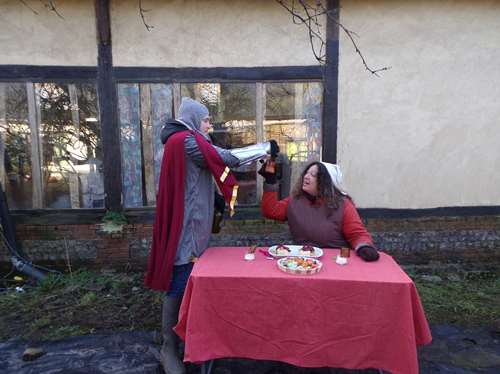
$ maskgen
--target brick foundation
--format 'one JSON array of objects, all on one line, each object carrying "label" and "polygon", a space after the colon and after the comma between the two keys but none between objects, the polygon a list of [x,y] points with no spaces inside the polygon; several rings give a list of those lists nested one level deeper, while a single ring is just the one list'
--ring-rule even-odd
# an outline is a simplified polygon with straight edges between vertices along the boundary
[{"label": "brick foundation", "polygon": [[[377,245],[393,256],[402,264],[426,264],[434,262],[490,263],[500,263],[500,216],[470,216],[466,217],[384,218],[373,218],[365,219],[365,223],[372,234]],[[152,223],[136,223],[123,226],[123,231],[112,233],[104,232],[100,224],[47,225],[17,224],[16,229],[17,240],[23,250],[35,263],[52,264],[60,267],[67,266],[68,258],[73,268],[81,265],[122,269],[126,267],[144,269],[151,243]],[[261,219],[251,220],[226,220],[221,233],[212,236],[210,246],[247,246],[251,244],[266,246],[278,243],[290,243],[290,238],[286,224]],[[4,247],[0,252],[0,263],[6,264],[10,261],[8,254]]]}]

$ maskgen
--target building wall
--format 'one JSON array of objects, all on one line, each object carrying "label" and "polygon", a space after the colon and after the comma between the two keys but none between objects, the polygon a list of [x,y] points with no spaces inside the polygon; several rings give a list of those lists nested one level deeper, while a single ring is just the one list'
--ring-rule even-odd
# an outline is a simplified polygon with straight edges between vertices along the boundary
[{"label": "building wall", "polygon": [[[392,66],[378,78],[367,73],[349,42],[341,31],[339,78],[338,160],[345,172],[346,185],[359,207],[408,208],[426,208],[444,206],[500,205],[500,183],[497,121],[499,117],[500,73],[496,66],[500,56],[498,42],[500,1],[357,1],[341,0],[341,21],[361,36],[357,42],[372,67]],[[290,15],[273,1],[197,1],[144,1],[146,21],[155,27],[150,33],[146,30],[138,12],[136,1],[114,0],[111,8],[114,66],[207,67],[316,65],[305,28],[293,24]],[[0,64],[61,65],[97,65],[94,5],[91,0],[57,1],[57,6],[64,19],[50,12],[37,0],[26,1],[40,14],[35,14],[16,0],[0,0]],[[378,246],[403,263],[427,263],[433,261],[474,261],[488,263],[500,263],[500,216],[430,217],[421,218],[378,218],[365,220]],[[21,223],[16,225],[18,243],[35,263],[83,264],[112,267],[134,265],[144,267],[152,235],[152,222],[128,224],[122,232],[111,234],[103,232],[98,219],[82,224],[76,213],[72,224],[55,224],[47,221],[43,224]],[[210,245],[268,245],[290,241],[286,225],[260,220],[229,220],[220,235],[214,237]],[[10,263],[5,248],[0,250],[0,265]]]},{"label": "building wall", "polygon": [[303,26],[294,25],[288,12],[274,1],[264,0],[247,1],[243,0],[178,0],[168,1],[152,0],[143,2],[144,8],[152,10],[145,13],[146,22],[154,27],[149,33],[145,27],[137,9],[137,0],[113,0],[111,8],[114,64],[118,66],[193,67],[236,67],[302,65],[318,65],[310,49],[308,34]]},{"label": "building wall", "polygon": [[41,65],[64,65],[73,66],[77,65],[90,66],[97,64],[96,27],[94,4],[93,0],[68,0],[54,2],[61,17],[46,8],[42,1],[28,0],[24,2],[34,10],[31,10],[19,0],[0,0],[0,47],[2,52],[0,58],[0,64]]},{"label": "building wall", "polygon": [[500,104],[499,36],[500,32],[500,1],[392,1],[342,0],[341,5],[341,22],[360,36],[357,41],[371,68],[390,66],[390,70],[376,77],[367,72],[344,34],[340,35],[338,159],[345,172],[347,187],[359,206],[393,208],[424,208],[447,206],[500,205],[500,147]]},{"label": "building wall", "polygon": [[[341,22],[360,35],[358,43],[371,67],[391,66],[377,78],[366,71],[346,36],[340,31],[338,159],[345,172],[346,185],[360,207],[406,208],[428,208],[442,206],[500,205],[500,174],[496,170],[500,164],[498,121],[500,110],[497,99],[500,95],[500,71],[495,67],[500,55],[498,46],[500,1],[496,0],[467,1],[449,0],[437,2],[433,1],[343,0],[341,4]],[[149,33],[144,26],[134,0],[113,0],[111,6],[114,62],[116,66],[253,66],[316,65],[305,28],[293,23],[289,14],[274,1],[214,1],[174,0],[169,2],[154,0],[144,2],[146,22],[155,27]],[[97,60],[94,5],[92,0],[66,0],[55,3],[61,18],[37,1],[26,1],[38,14],[16,0],[0,0],[0,64],[61,65],[95,65]]]}]

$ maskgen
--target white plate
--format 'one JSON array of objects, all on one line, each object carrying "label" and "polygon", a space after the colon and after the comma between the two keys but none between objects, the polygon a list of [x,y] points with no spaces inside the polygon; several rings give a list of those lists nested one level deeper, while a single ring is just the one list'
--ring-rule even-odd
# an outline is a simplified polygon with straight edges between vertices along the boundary
[{"label": "white plate", "polygon": [[314,248],[314,254],[312,255],[305,255],[300,253],[300,249],[301,250],[303,246],[301,245],[284,245],[289,248],[291,252],[287,254],[278,254],[276,253],[276,249],[279,245],[275,245],[270,247],[269,247],[268,251],[271,256],[276,257],[282,258],[283,257],[295,257],[299,256],[304,257],[319,258],[323,256],[323,252],[321,248],[316,247],[312,247]]}]

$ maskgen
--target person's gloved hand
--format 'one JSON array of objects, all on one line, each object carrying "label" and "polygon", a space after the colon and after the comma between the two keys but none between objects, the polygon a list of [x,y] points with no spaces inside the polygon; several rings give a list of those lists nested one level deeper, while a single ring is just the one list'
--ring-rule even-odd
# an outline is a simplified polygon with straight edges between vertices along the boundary
[{"label": "person's gloved hand", "polygon": [[277,177],[276,172],[272,173],[268,171],[266,171],[266,167],[268,162],[267,160],[266,162],[264,162],[258,172],[258,174],[259,174],[264,177],[266,183],[269,184],[276,184],[277,182]]},{"label": "person's gloved hand", "polygon": [[280,151],[279,144],[278,146],[277,142],[273,139],[269,141],[270,145],[270,154],[272,158],[276,158],[277,155]]},{"label": "person's gloved hand", "polygon": [[357,255],[363,259],[363,260],[368,262],[375,261],[379,259],[379,254],[377,250],[374,247],[370,246],[362,246],[356,251]]},{"label": "person's gloved hand", "polygon": [[215,210],[223,214],[225,210],[225,201],[223,196],[217,192],[215,192],[214,205]]}]

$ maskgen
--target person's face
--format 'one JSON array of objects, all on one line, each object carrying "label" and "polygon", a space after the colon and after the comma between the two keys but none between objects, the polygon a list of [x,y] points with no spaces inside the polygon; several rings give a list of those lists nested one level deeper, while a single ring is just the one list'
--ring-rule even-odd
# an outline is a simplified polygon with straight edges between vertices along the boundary
[{"label": "person's face", "polygon": [[211,129],[212,129],[212,125],[209,117],[202,119],[200,126],[200,131],[204,134],[208,134]]},{"label": "person's face", "polygon": [[303,178],[302,189],[305,192],[312,196],[317,196],[318,192],[317,183],[318,165],[312,165],[306,172]]}]

